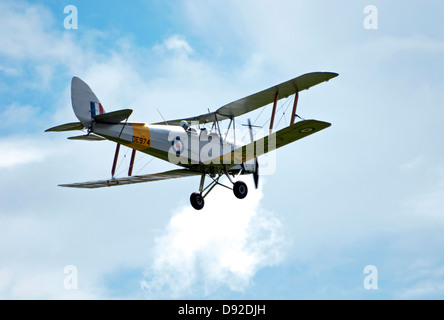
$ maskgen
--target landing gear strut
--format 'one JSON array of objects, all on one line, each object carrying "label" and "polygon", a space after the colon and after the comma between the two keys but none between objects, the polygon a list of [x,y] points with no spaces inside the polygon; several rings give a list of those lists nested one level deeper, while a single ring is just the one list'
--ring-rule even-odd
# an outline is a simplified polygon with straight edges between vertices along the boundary
[{"label": "landing gear strut", "polygon": [[213,180],[208,186],[204,188],[205,174],[202,174],[200,185],[199,192],[195,192],[191,194],[190,198],[190,202],[193,208],[197,210],[203,209],[204,205],[204,199],[212,190],[216,185],[220,185],[233,191],[234,195],[239,199],[244,199],[248,193],[248,189],[246,184],[241,181],[233,182],[227,172],[225,173],[229,180],[233,185],[233,189],[223,184],[219,183],[219,180],[223,174],[219,174],[217,178],[210,176]]}]

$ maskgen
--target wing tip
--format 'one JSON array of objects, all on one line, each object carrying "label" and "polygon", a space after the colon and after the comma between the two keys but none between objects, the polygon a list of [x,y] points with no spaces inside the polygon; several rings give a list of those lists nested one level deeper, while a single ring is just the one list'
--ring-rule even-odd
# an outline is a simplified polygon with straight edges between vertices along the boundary
[{"label": "wing tip", "polygon": [[328,73],[331,77],[330,76],[329,80],[335,78],[339,76],[339,73],[333,72],[327,72],[327,75]]}]

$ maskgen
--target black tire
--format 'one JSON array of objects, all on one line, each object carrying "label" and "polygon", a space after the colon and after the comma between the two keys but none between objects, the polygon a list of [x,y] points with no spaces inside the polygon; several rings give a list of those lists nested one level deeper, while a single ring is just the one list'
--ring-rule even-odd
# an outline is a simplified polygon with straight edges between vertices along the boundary
[{"label": "black tire", "polygon": [[204,206],[204,200],[201,194],[197,192],[193,193],[192,193],[190,197],[190,201],[193,208],[197,210],[201,210]]},{"label": "black tire", "polygon": [[234,183],[233,190],[235,196],[239,199],[243,199],[247,196],[248,192],[248,190],[247,186],[244,182],[240,181],[236,181],[238,182]]}]

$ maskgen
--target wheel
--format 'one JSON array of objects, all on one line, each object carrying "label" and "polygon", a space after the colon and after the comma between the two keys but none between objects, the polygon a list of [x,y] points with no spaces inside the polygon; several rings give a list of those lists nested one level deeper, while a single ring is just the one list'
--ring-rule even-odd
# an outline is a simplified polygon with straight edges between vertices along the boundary
[{"label": "wheel", "polygon": [[191,194],[190,199],[191,204],[195,210],[201,210],[204,206],[204,200],[202,196],[199,192],[196,192]]},{"label": "wheel", "polygon": [[243,199],[247,196],[248,192],[248,190],[247,186],[244,182],[240,181],[238,181],[234,184],[233,189],[234,195],[239,199]]}]

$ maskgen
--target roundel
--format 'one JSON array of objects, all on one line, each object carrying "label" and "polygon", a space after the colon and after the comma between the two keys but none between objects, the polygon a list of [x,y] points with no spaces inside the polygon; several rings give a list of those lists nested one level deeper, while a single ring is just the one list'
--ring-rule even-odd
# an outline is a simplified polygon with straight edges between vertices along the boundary
[{"label": "roundel", "polygon": [[309,133],[315,130],[314,128],[305,128],[303,129],[302,129],[298,132],[303,133]]},{"label": "roundel", "polygon": [[180,139],[180,137],[176,137],[176,139],[171,142],[173,150],[176,154],[178,156],[180,155],[184,148],[184,144],[183,143]]}]

